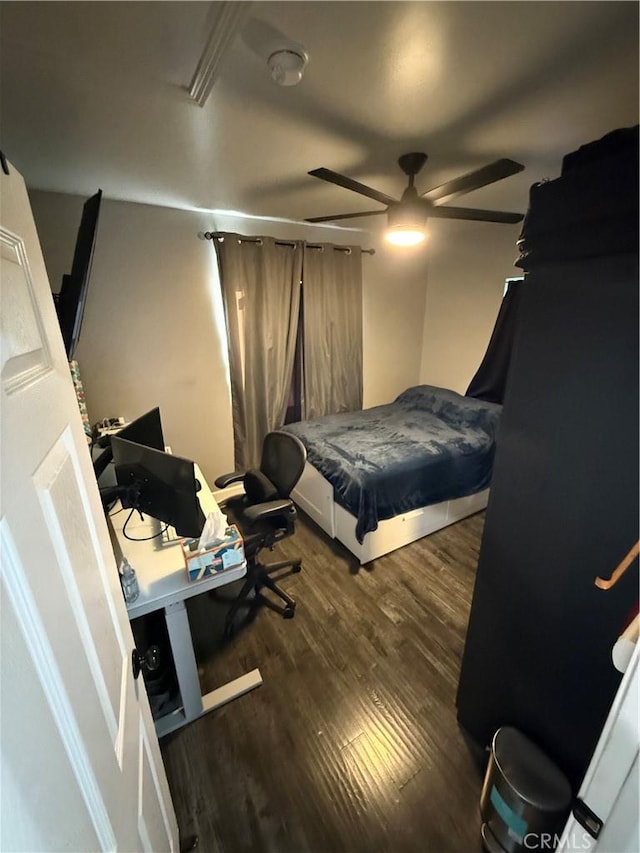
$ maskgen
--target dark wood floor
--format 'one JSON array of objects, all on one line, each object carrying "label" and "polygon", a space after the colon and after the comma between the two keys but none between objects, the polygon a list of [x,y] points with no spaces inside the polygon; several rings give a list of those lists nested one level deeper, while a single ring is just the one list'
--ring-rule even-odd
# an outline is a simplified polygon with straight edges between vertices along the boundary
[{"label": "dark wood floor", "polygon": [[304,571],[285,580],[283,586],[299,601],[295,619],[286,621],[266,608],[224,648],[220,642],[224,606],[205,595],[191,599],[189,613],[205,692],[258,666],[264,685],[163,740],[162,749],[182,836],[198,833],[202,853],[253,851],[285,853],[396,853],[400,852],[473,853],[480,850],[478,805],[482,776],[458,728],[455,716],[455,695],[484,517],[481,513],[358,569],[349,553],[302,517],[294,537],[280,544],[275,560],[301,554]]}]

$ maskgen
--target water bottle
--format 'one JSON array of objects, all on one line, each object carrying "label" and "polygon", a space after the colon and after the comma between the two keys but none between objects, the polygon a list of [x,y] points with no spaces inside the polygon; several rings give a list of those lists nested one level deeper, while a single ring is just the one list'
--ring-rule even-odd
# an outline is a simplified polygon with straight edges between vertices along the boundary
[{"label": "water bottle", "polygon": [[126,558],[124,558],[122,566],[121,581],[125,602],[130,603],[134,602],[139,597],[139,586],[135,571]]}]

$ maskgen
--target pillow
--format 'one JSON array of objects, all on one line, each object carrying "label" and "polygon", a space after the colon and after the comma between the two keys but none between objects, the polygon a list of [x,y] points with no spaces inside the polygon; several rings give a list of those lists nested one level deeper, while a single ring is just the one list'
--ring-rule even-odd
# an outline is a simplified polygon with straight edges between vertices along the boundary
[{"label": "pillow", "polygon": [[449,389],[426,385],[410,387],[397,397],[395,402],[400,404],[412,412],[425,412],[438,418],[451,426],[462,428],[478,428],[484,430],[488,435],[493,435],[502,408],[499,404],[461,395]]},{"label": "pillow", "polygon": [[259,470],[255,469],[250,469],[245,474],[243,480],[245,492],[248,499],[251,504],[257,504],[280,498],[276,488],[266,475]]}]

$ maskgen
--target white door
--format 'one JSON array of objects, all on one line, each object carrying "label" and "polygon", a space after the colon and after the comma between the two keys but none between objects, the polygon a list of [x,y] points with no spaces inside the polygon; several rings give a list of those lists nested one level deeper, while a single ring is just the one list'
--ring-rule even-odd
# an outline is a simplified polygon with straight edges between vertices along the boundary
[{"label": "white door", "polygon": [[117,571],[27,194],[21,175],[9,164],[9,176],[0,171],[0,302],[1,464],[0,472],[1,612],[1,752],[0,851],[177,851],[177,825],[142,678],[134,682],[131,664],[133,640],[120,588]]},{"label": "white door", "polygon": [[640,689],[639,657],[640,648],[636,647],[609,714],[578,795],[594,816],[590,819],[578,821],[573,813],[567,823],[558,848],[559,853],[574,851],[597,851],[601,853],[638,853],[640,849],[639,743],[640,739],[639,699]]}]

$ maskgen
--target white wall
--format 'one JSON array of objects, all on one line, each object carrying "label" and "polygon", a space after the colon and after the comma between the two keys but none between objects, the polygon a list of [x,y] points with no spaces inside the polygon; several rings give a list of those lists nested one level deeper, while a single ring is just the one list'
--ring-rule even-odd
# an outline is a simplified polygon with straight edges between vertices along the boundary
[{"label": "white wall", "polygon": [[515,244],[522,226],[447,220],[431,220],[429,225],[430,235],[427,296],[424,323],[424,339],[420,377],[422,383],[445,387],[464,393],[483,357],[498,313],[506,278],[520,275],[521,271],[513,266],[518,254]]},{"label": "white wall", "polygon": [[[383,245],[370,234],[280,222],[115,201],[103,198],[94,261],[81,337],[77,351],[91,423],[105,416],[122,415],[129,420],[159,404],[166,438],[175,452],[197,460],[208,480],[233,468],[233,441],[224,324],[215,256],[211,242],[197,238],[204,230],[232,230],[249,235],[268,234],[276,237],[358,244],[376,248],[376,256],[363,255],[364,305],[364,406],[388,402],[408,386],[419,383],[426,287],[426,258],[423,251],[397,252]],[[64,272],[69,272],[83,198],[31,190],[30,197],[53,291],[57,291]]]}]

